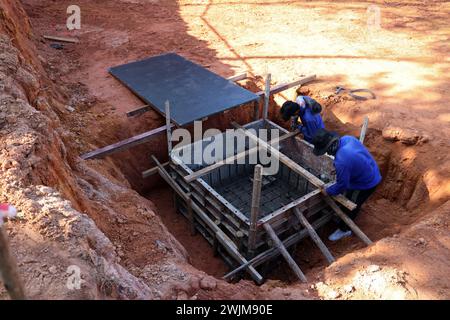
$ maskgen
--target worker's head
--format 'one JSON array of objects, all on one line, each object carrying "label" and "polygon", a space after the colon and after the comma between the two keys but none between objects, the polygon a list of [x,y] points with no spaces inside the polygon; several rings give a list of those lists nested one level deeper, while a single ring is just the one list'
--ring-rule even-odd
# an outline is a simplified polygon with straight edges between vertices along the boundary
[{"label": "worker's head", "polygon": [[313,152],[316,156],[320,156],[326,153],[330,153],[328,154],[334,155],[336,150],[334,150],[337,143],[339,139],[339,135],[335,133],[321,128],[322,129],[318,129],[312,141],[314,148]]},{"label": "worker's head", "polygon": [[280,113],[284,121],[288,121],[291,117],[297,116],[300,110],[300,106],[298,103],[291,101],[286,101],[282,106],[280,110]]}]

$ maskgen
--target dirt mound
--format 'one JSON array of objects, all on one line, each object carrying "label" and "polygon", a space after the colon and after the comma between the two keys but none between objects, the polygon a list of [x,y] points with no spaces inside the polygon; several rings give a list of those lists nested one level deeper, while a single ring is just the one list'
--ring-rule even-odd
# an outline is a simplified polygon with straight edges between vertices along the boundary
[{"label": "dirt mound", "polygon": [[[128,182],[113,165],[103,166],[98,172],[80,160],[68,141],[72,135],[62,125],[66,112],[60,99],[62,93],[54,88],[36,57],[27,17],[16,1],[1,1],[0,6],[1,19],[0,53],[0,84],[2,88],[0,99],[0,155],[1,201],[10,203],[18,208],[20,219],[7,224],[13,252],[18,260],[19,272],[23,279],[28,297],[43,299],[54,298],[58,299],[69,298],[89,299],[102,298],[141,299],[154,299],[163,297],[167,281],[173,279],[179,281],[190,277],[182,269],[185,258],[184,249],[170,235],[153,212],[151,204],[131,189]],[[79,290],[71,288],[70,282],[73,278],[73,267],[77,268],[81,276],[81,286]],[[117,174],[112,179],[110,172]],[[2,288],[1,295],[6,296]]]}]

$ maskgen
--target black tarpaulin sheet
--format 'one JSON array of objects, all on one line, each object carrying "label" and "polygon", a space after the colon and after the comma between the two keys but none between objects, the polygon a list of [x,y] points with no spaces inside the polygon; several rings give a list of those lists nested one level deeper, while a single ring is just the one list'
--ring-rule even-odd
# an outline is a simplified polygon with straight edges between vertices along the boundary
[{"label": "black tarpaulin sheet", "polygon": [[170,101],[170,115],[173,122],[182,126],[246,103],[259,99],[257,95],[214,73],[174,53],[169,53],[111,68],[109,72],[139,97],[162,114],[165,115],[165,102]]}]

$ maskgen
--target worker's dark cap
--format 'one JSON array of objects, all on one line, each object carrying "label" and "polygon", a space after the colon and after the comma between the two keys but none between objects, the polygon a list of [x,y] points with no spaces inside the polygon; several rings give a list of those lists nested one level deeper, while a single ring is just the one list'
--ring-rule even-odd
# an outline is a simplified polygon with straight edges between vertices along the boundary
[{"label": "worker's dark cap", "polygon": [[339,139],[339,135],[333,132],[331,132],[321,128],[317,130],[312,140],[312,144],[314,145],[314,149],[313,152],[316,156],[320,156],[325,154],[329,148],[335,141]]},{"label": "worker's dark cap", "polygon": [[300,107],[299,104],[296,103],[292,101],[286,101],[282,106],[280,110],[280,113],[284,121],[285,121],[289,120],[292,116],[294,116],[297,111],[299,111]]}]

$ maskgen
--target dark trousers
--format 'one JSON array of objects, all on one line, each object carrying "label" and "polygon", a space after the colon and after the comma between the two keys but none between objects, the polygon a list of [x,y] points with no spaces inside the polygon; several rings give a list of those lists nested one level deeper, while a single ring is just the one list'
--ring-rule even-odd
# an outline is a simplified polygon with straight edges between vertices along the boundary
[{"label": "dark trousers", "polygon": [[[373,187],[373,188],[365,190],[348,190],[345,195],[349,199],[354,202],[358,206],[354,210],[350,210],[342,206],[343,211],[353,220],[356,218],[360,211],[362,206],[367,199],[373,194],[377,187],[377,186]],[[345,231],[351,230],[350,229],[345,222],[340,219],[339,218],[338,226],[340,230]]]}]

